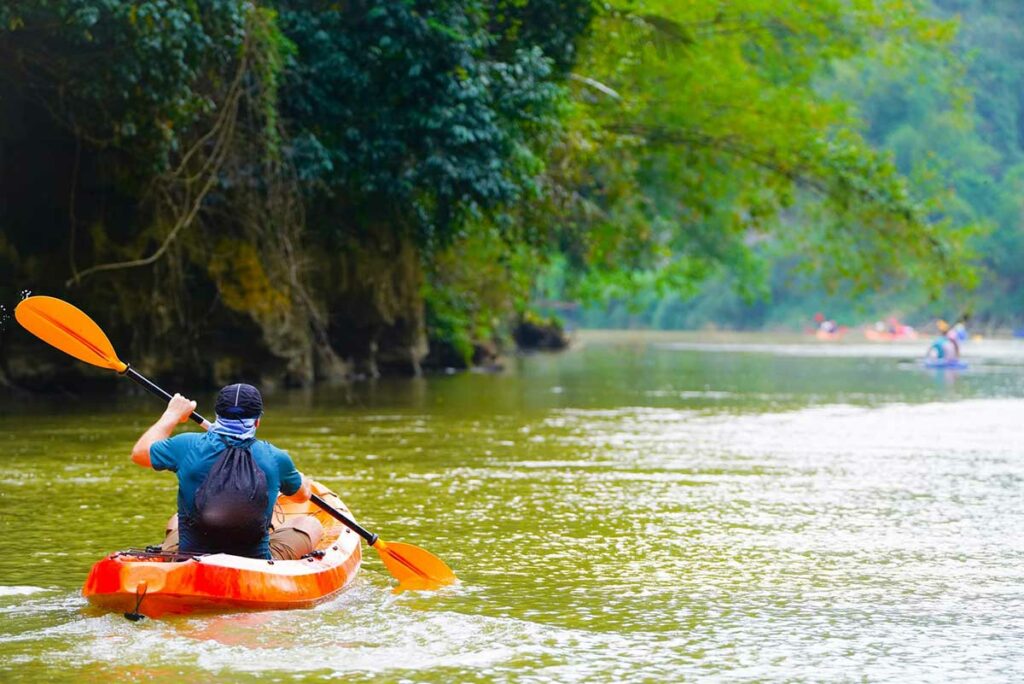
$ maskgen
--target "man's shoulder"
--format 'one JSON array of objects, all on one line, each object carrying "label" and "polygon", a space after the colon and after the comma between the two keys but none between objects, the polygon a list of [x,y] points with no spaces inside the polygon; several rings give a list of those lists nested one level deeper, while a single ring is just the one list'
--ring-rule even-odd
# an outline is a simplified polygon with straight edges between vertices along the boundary
[{"label": "man's shoulder", "polygon": [[209,433],[205,432],[189,431],[191,432],[183,432],[173,436],[169,439],[179,440],[183,443],[197,442],[207,438]]},{"label": "man's shoulder", "polygon": [[150,447],[150,458],[151,464],[155,470],[177,470],[181,464],[188,461],[203,437],[203,433],[188,432],[178,434],[153,443]]},{"label": "man's shoulder", "polygon": [[203,442],[205,437],[205,433],[193,432],[185,432],[169,437],[166,441],[167,444],[175,448],[185,449],[193,447]]},{"label": "man's shoulder", "polygon": [[190,447],[198,443],[204,437],[204,433],[190,432],[184,432],[155,442],[169,448],[179,449]]},{"label": "man's shoulder", "polygon": [[265,440],[257,440],[256,443],[266,450],[267,453],[275,457],[286,457],[290,458],[288,452]]}]

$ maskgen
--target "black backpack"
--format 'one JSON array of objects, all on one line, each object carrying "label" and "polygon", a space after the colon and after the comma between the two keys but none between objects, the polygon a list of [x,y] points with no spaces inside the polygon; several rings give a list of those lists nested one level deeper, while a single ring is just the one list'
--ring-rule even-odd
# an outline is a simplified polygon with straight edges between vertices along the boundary
[{"label": "black backpack", "polygon": [[269,525],[267,510],[269,501],[267,480],[264,472],[257,464],[251,453],[252,439],[235,445],[221,437],[225,447],[196,493],[194,499],[195,516],[191,526],[197,542],[208,552],[221,552],[248,555],[267,533]]}]

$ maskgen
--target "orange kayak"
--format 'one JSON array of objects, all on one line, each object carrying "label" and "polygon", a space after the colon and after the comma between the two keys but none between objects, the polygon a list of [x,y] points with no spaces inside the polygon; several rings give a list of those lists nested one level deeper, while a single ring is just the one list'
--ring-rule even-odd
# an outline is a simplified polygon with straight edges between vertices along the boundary
[{"label": "orange kayak", "polygon": [[887,341],[910,340],[914,340],[918,338],[917,332],[911,329],[903,332],[895,333],[887,331],[880,331],[869,328],[864,330],[865,338],[871,341]]},{"label": "orange kayak", "polygon": [[[113,553],[93,566],[83,587],[83,594],[93,605],[113,611],[140,614],[155,618],[167,614],[301,608],[310,607],[330,598],[343,589],[357,575],[361,562],[360,537],[311,502],[297,504],[278,498],[279,510],[286,516],[315,515],[324,526],[324,536],[314,554],[300,560],[272,561],[221,554],[194,556],[163,554],[134,550]],[[314,483],[313,492],[350,517],[350,513],[338,497],[318,483]]]},{"label": "orange kayak", "polygon": [[818,340],[829,341],[836,341],[841,339],[848,329],[844,326],[832,331],[828,331],[819,329],[815,331],[815,336]]}]

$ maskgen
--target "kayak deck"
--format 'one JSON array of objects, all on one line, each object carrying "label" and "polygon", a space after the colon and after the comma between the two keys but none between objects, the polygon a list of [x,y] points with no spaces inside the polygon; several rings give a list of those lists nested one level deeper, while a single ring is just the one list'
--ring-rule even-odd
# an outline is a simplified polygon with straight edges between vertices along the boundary
[{"label": "kayak deck", "polygon": [[[299,560],[265,560],[222,554],[198,555],[194,556],[127,551],[115,552],[94,565],[83,587],[83,595],[95,606],[116,612],[137,613],[155,618],[166,614],[302,608],[310,607],[328,599],[343,589],[357,575],[361,562],[360,537],[310,502],[297,504],[278,498],[278,509],[286,517],[314,514],[324,526],[324,535],[314,552]],[[313,491],[342,512],[352,515],[338,497],[315,482]]]}]

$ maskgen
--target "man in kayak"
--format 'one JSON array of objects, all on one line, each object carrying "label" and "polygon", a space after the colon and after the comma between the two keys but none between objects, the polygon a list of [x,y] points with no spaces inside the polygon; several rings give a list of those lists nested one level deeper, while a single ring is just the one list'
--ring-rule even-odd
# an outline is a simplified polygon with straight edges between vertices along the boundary
[{"label": "man in kayak", "polygon": [[254,386],[240,383],[221,388],[215,406],[216,420],[206,434],[191,432],[171,436],[176,426],[188,420],[197,403],[174,394],[161,418],[140,437],[132,450],[132,461],[144,467],[175,472],[178,478],[178,512],[168,523],[162,550],[166,552],[203,553],[224,553],[266,559],[296,559],[314,550],[323,533],[322,524],[313,516],[302,516],[288,520],[272,518],[279,491],[298,504],[310,498],[310,481],[297,470],[288,454],[265,441],[254,439],[264,409],[261,394]]},{"label": "man in kayak", "polygon": [[959,359],[960,353],[958,337],[955,330],[950,328],[946,322],[940,319],[937,324],[941,336],[932,343],[927,353],[928,357],[935,359],[955,361]]}]

